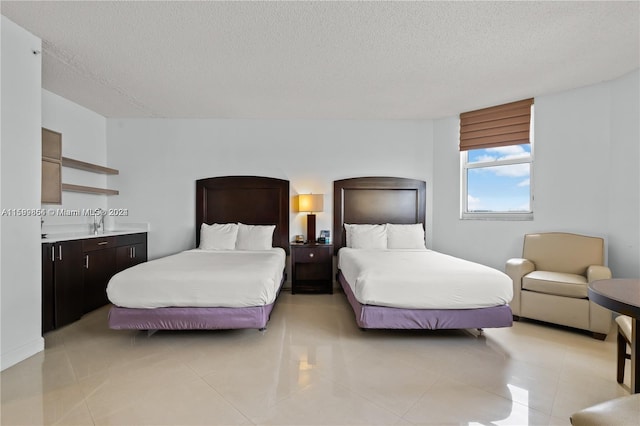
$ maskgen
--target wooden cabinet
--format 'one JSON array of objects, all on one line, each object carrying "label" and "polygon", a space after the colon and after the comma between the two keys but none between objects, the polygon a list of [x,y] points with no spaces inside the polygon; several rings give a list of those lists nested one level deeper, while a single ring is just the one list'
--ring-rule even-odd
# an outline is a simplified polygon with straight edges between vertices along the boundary
[{"label": "wooden cabinet", "polygon": [[108,303],[106,288],[109,281],[116,273],[147,260],[147,233],[136,233],[114,236],[92,238],[83,241],[84,267],[84,274],[85,314]]},{"label": "wooden cabinet", "polygon": [[84,313],[87,313],[107,304],[108,300],[106,293],[106,288],[109,280],[116,271],[116,237],[101,237],[82,240],[83,250],[84,268],[83,272],[84,294]]},{"label": "wooden cabinet", "polygon": [[116,262],[116,268],[117,272],[121,271],[130,267],[146,261],[147,259],[147,247],[146,234],[142,233],[137,234],[122,235],[117,237]]},{"label": "wooden cabinet", "polygon": [[111,277],[117,272],[147,260],[147,233],[136,233],[116,236],[108,236],[52,243],[42,243],[42,329],[44,333],[63,326],[80,319],[82,315],[107,304],[106,287]]},{"label": "wooden cabinet", "polygon": [[292,293],[333,293],[333,246],[330,244],[317,244],[309,243],[307,244],[291,244],[291,251],[292,281]]},{"label": "wooden cabinet", "polygon": [[55,329],[55,320],[54,299],[55,295],[54,290],[54,262],[53,258],[54,254],[53,249],[54,244],[42,244],[42,332],[45,333],[54,329]]},{"label": "wooden cabinet", "polygon": [[42,142],[41,198],[41,202],[47,204],[62,204],[61,195],[62,187],[61,178],[62,156],[62,134],[43,128],[42,129]]},{"label": "wooden cabinet", "polygon": [[82,260],[82,245],[80,241],[66,241],[42,245],[42,322],[43,332],[58,328],[78,320],[83,315],[83,283]]}]

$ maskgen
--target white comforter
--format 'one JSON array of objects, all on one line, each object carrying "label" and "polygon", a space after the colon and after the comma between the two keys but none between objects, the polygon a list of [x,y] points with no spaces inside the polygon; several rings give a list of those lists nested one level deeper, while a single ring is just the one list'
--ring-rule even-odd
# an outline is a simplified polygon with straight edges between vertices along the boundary
[{"label": "white comforter", "polygon": [[285,251],[279,247],[263,251],[211,251],[196,249],[183,252],[137,265],[113,276],[107,286],[107,295],[110,301],[117,306],[131,308],[186,307],[247,307],[268,305],[275,300],[281,281],[286,259]]},{"label": "white comforter", "polygon": [[465,309],[489,307],[507,304],[511,301],[513,294],[511,279],[505,274],[493,268],[429,250],[370,250],[343,248],[339,250],[339,268],[349,284],[357,300],[362,304],[412,309]]}]

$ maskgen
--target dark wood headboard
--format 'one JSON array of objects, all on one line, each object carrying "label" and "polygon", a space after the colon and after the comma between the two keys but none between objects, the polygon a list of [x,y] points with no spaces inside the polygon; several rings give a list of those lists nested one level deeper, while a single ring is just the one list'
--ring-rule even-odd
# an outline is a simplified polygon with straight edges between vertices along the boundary
[{"label": "dark wood headboard", "polygon": [[336,248],[344,247],[346,243],[344,224],[382,224],[386,223],[403,224],[425,223],[426,199],[426,182],[412,179],[393,177],[360,177],[334,181],[334,219],[333,230],[334,234],[333,243]]},{"label": "dark wood headboard", "polygon": [[200,245],[200,229],[202,223],[230,223],[239,222],[251,225],[276,225],[273,237],[273,247],[281,247],[289,253],[289,220],[290,216],[289,203],[290,198],[289,181],[275,178],[251,176],[226,176],[201,179],[196,181],[196,246]]}]

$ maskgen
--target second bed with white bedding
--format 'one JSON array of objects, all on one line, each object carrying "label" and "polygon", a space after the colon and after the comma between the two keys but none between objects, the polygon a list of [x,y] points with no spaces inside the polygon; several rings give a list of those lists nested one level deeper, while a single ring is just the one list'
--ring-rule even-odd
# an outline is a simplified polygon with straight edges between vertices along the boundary
[{"label": "second bed with white bedding", "polygon": [[108,299],[116,306],[127,308],[139,308],[148,309],[166,307],[248,307],[269,305],[274,302],[281,284],[286,260],[285,251],[281,248],[273,248],[269,250],[252,251],[224,250],[208,250],[194,249],[141,264],[116,274],[110,281],[107,288]]},{"label": "second bed with white bedding", "polygon": [[377,250],[355,249],[344,247],[339,250],[338,266],[358,301],[364,305],[371,305],[410,309],[473,309],[506,305],[511,301],[513,293],[511,280],[507,275],[493,268],[427,249],[403,250]]}]

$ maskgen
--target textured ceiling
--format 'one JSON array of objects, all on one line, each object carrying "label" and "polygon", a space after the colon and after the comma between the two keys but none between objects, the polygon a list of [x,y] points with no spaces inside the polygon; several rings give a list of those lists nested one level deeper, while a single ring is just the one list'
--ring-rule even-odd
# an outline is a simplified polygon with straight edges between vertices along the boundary
[{"label": "textured ceiling", "polygon": [[617,77],[639,67],[640,2],[628,2],[114,2],[0,2],[1,13],[43,40],[43,87],[107,117],[379,119],[423,119],[456,115],[460,112],[583,86]]}]

